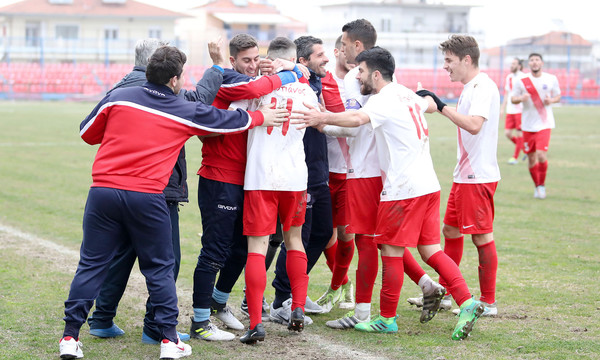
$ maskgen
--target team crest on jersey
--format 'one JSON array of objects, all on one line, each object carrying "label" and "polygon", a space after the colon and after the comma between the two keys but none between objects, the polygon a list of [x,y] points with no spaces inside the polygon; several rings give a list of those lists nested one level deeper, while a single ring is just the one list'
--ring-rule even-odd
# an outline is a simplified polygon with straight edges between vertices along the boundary
[{"label": "team crest on jersey", "polygon": [[548,85],[547,84],[543,84],[543,90],[547,90],[548,89]]},{"label": "team crest on jersey", "polygon": [[361,107],[360,103],[355,99],[349,99],[347,100],[346,101],[345,107],[346,109],[357,110],[361,108]]}]

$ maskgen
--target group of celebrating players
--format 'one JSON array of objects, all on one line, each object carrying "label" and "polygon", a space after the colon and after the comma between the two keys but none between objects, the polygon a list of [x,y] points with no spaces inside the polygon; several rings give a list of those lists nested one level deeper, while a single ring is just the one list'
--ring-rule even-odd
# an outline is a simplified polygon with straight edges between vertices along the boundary
[{"label": "group of celebrating players", "polygon": [[[265,339],[264,320],[286,324],[290,330],[300,332],[313,321],[305,313],[328,313],[336,304],[351,310],[343,317],[326,322],[327,327],[372,332],[398,332],[396,312],[405,272],[422,289],[423,296],[408,301],[423,308],[419,321],[428,323],[440,308],[451,308],[451,296],[460,308],[452,339],[466,339],[479,317],[497,314],[495,294],[498,261],[493,235],[494,195],[500,176],[496,156],[500,110],[498,86],[478,68],[479,49],[474,37],[454,34],[440,45],[450,79],[465,84],[456,108],[450,107],[431,91],[419,88],[416,93],[394,80],[395,61],[390,52],[376,45],[377,35],[372,23],[362,18],[345,24],[335,46],[336,65],[330,73],[322,40],[308,35],[292,41],[282,36],[271,40],[266,59],[260,60],[257,41],[248,34],[237,35],[229,42],[231,68],[226,67],[218,45],[208,44],[214,64],[193,91],[182,90],[185,54],[173,47],[150,42],[141,43],[138,82],[132,81],[136,69],[107,94],[80,126],[82,139],[90,144],[100,144],[92,170],[93,181],[84,213],[81,257],[65,307],[65,329],[59,346],[62,359],[83,358],[79,333],[96,298],[96,309],[89,320],[91,335],[114,338],[125,333],[112,321],[136,255],[149,292],[142,342],[161,344],[161,360],[190,356],[189,336],[210,341],[235,339],[235,334],[219,329],[210,319],[211,313],[232,330],[246,330],[239,340],[249,345]],[[185,141],[194,134],[202,139],[202,165],[199,170],[198,202],[203,222],[202,247],[194,273],[193,314],[189,335],[176,331],[178,311],[175,284],[179,269],[178,200],[170,200],[167,190],[174,183],[185,189]],[[429,150],[429,131],[425,113],[439,112],[458,126],[458,160],[443,222],[444,250],[440,245],[440,189]],[[470,234],[479,254],[480,300],[474,300],[459,269],[465,234]],[[323,252],[333,275],[327,291],[314,304],[307,295],[308,275]],[[226,301],[243,270],[245,274],[245,295],[241,310],[250,317],[247,328],[234,316]],[[268,306],[264,298],[268,268],[280,243],[276,234],[283,237],[274,273],[275,300]],[[381,253],[382,277],[379,315],[371,319],[372,294]],[[407,248],[413,248],[440,275],[439,284],[426,274]],[[515,91],[510,101],[537,104],[526,81],[522,92]],[[358,264],[354,285],[347,275],[356,245]],[[547,137],[530,137],[524,151],[535,152],[535,143]]]}]

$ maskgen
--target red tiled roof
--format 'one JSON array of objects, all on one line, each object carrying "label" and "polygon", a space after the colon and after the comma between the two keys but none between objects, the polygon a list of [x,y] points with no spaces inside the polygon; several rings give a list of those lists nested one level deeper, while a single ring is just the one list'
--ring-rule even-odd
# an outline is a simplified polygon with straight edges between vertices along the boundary
[{"label": "red tiled roof", "polygon": [[124,4],[105,3],[101,0],[73,0],[71,4],[52,4],[47,0],[23,0],[0,8],[0,14],[5,15],[42,15],[46,16],[51,15],[74,16],[105,17],[105,16],[120,17],[143,17],[166,18],[175,18],[188,17],[188,15],[145,4],[132,0],[126,0]]},{"label": "red tiled roof", "polygon": [[204,5],[194,8],[199,9],[203,8],[207,13],[225,12],[226,13],[270,13],[279,14],[279,12],[274,6],[263,4],[255,3],[248,1],[245,6],[241,6],[235,5],[232,0],[214,0]]},{"label": "red tiled roof", "polygon": [[584,39],[584,38],[577,34],[565,32],[553,31],[543,35],[527,37],[512,40],[507,44],[514,45],[522,44],[541,45],[561,45],[592,46],[592,43]]}]

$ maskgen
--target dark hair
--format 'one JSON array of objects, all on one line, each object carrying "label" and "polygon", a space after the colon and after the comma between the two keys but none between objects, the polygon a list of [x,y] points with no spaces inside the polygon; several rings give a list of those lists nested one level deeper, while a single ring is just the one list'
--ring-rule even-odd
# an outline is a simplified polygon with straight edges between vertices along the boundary
[{"label": "dark hair", "polygon": [[392,81],[395,68],[395,61],[393,57],[389,51],[380,47],[376,46],[368,50],[362,51],[356,58],[356,63],[359,64],[364,61],[370,72],[379,71],[382,75],[383,79],[388,81]]},{"label": "dark hair", "polygon": [[341,49],[342,45],[342,40],[341,42],[342,36],[340,35],[336,40],[334,47],[339,50]]},{"label": "dark hair", "polygon": [[174,46],[160,46],[153,54],[150,58],[148,64],[146,71],[146,77],[148,81],[157,84],[164,85],[168,83],[171,78],[175,76],[180,77],[182,73],[184,65],[187,59],[185,54]]},{"label": "dark hair", "polygon": [[229,43],[229,51],[231,56],[235,58],[237,57],[238,53],[251,48],[258,47],[258,43],[256,39],[252,35],[246,34],[238,34],[231,39]]},{"label": "dark hair", "polygon": [[524,63],[523,59],[521,59],[517,57],[513,58],[518,62],[518,65],[521,71],[523,68],[523,61]]},{"label": "dark hair", "polygon": [[353,41],[358,40],[362,42],[365,49],[369,49],[373,47],[377,40],[377,33],[374,27],[368,20],[364,19],[358,19],[345,24],[342,28],[342,32],[346,32],[348,37]]},{"label": "dark hair", "polygon": [[303,58],[308,61],[313,52],[314,52],[313,47],[316,43],[321,45],[324,43],[321,39],[311,36],[302,36],[293,41],[296,46],[296,55],[297,59]]},{"label": "dark hair", "polygon": [[467,55],[469,55],[472,61],[472,64],[477,68],[480,55],[480,53],[477,41],[471,36],[467,35],[461,35],[453,34],[445,41],[440,44],[440,50],[444,53],[451,53],[457,56],[461,60]]},{"label": "dark hair", "polygon": [[295,57],[296,53],[296,45],[289,39],[285,37],[277,37],[270,42],[267,53],[269,58],[273,60],[280,58],[288,60]]},{"label": "dark hair", "polygon": [[537,53],[531,53],[530,55],[529,53],[528,59],[529,59],[534,56],[536,56],[540,58],[540,60],[544,61],[543,60],[543,58],[541,54]]}]

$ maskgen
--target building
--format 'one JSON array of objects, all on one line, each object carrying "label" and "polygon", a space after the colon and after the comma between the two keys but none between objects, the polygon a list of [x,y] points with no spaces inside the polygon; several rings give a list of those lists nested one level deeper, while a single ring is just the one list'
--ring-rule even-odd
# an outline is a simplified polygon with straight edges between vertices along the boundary
[{"label": "building", "polygon": [[187,15],[140,3],[133,0],[23,0],[0,8],[0,60],[6,62],[62,62],[133,63],[133,49],[136,41],[142,38],[154,37],[168,40],[174,44],[179,45],[174,33],[176,19]]},{"label": "building", "polygon": [[328,44],[333,44],[335,40],[341,33],[342,26],[349,21],[361,18],[369,20],[377,30],[378,36],[377,44],[391,52],[399,66],[406,68],[430,68],[440,67],[442,59],[438,47],[451,33],[469,33],[469,16],[472,5],[448,5],[441,3],[422,0],[349,0],[321,5],[321,20],[310,23],[309,32],[320,35]]},{"label": "building", "polygon": [[258,39],[261,55],[265,56],[270,40],[278,36],[283,36],[293,39],[306,32],[306,24],[289,17],[283,15],[272,5],[244,0],[212,0],[203,5],[191,9],[188,13],[192,18],[180,19],[177,26],[177,32],[181,38],[185,40],[188,45],[186,49],[190,64],[206,64],[210,62],[206,48],[207,41],[221,37],[226,45],[234,35],[241,33],[249,33]]}]

